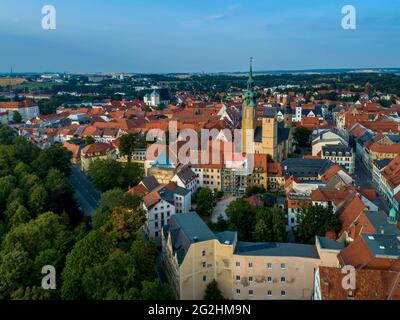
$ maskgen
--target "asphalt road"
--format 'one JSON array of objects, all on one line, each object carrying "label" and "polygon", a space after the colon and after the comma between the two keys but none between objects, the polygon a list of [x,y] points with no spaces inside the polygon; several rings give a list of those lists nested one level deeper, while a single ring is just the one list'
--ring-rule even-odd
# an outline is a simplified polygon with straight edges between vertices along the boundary
[{"label": "asphalt road", "polygon": [[99,193],[92,184],[83,173],[76,165],[71,165],[71,175],[69,176],[69,180],[75,192],[74,196],[79,205],[86,216],[91,216],[94,210],[98,207],[98,203],[100,198],[100,194]]},{"label": "asphalt road", "polygon": [[[356,186],[362,188],[372,188],[376,190],[376,188],[373,184],[372,179],[372,174],[371,170],[373,169],[368,169],[364,164],[361,159],[360,160],[357,156],[355,164],[355,174],[354,174],[356,182],[355,183]],[[388,204],[386,200],[383,196],[378,193],[377,194],[377,201],[373,201],[378,205],[379,209],[384,211],[388,213],[390,209]]]}]

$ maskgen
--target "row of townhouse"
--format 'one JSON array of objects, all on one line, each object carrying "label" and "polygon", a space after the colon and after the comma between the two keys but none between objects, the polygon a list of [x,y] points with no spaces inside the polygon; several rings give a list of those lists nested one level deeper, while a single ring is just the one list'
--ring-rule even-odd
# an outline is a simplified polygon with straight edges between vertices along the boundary
[{"label": "row of townhouse", "polygon": [[[278,191],[283,191],[285,179],[284,177],[282,167],[280,163],[271,163],[267,161],[267,155],[257,154],[250,160],[252,164],[252,170],[244,171],[249,162],[247,158],[240,156],[233,160],[234,154],[226,153],[221,156],[218,161],[209,161],[212,163],[204,163],[197,161],[192,164],[182,165],[172,153],[171,148],[166,151],[163,149],[155,159],[146,159],[145,164],[145,175],[154,175],[160,183],[166,183],[177,180],[176,175],[181,176],[179,179],[186,180],[185,176],[191,177],[195,176],[195,181],[185,183],[184,187],[193,190],[202,187],[208,188],[215,192],[222,192],[235,195],[243,195],[246,189],[251,186],[259,186],[269,190]],[[210,149],[209,159],[213,159]]]},{"label": "row of townhouse", "polygon": [[392,159],[385,158],[387,159],[378,160],[373,162],[373,181],[379,193],[382,194],[390,206],[398,211],[400,210],[400,154],[396,158]]}]

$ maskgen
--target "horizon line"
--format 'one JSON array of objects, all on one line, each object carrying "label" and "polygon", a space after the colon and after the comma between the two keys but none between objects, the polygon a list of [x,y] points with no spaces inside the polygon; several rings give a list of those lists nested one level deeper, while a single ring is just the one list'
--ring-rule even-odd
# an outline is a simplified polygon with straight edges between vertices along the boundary
[{"label": "horizon line", "polygon": [[[188,74],[186,75],[199,74],[247,74],[249,71],[201,71],[163,72],[145,72],[123,71],[96,71],[82,72],[60,71],[15,71],[15,68],[11,75],[24,74],[66,74],[81,75],[85,75],[112,74],[125,74],[148,75],[169,75],[174,74],[181,75]],[[288,69],[267,69],[253,70],[253,73],[274,73],[307,72],[330,71],[339,71],[337,70],[347,71],[356,70],[354,71],[371,70],[400,70],[400,67],[394,67],[353,67],[322,68]],[[10,75],[10,71],[0,71],[0,75]]]}]

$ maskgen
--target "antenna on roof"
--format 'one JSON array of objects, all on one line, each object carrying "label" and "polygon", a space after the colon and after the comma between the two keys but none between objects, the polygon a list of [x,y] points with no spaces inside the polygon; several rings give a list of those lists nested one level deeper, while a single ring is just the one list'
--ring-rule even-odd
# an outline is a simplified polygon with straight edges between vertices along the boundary
[{"label": "antenna on roof", "polygon": [[10,101],[13,101],[12,90],[12,77],[13,73],[12,64],[10,67],[9,83],[9,91]]}]

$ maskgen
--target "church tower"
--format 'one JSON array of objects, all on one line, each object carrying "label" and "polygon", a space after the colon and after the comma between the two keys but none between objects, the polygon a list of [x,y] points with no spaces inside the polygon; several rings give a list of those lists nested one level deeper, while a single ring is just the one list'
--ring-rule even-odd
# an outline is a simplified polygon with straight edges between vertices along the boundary
[{"label": "church tower", "polygon": [[257,119],[256,112],[257,110],[256,93],[254,90],[254,82],[252,68],[252,59],[250,59],[250,70],[249,77],[247,83],[247,90],[244,96],[242,107],[242,153],[254,153],[254,146],[252,149],[252,145],[254,144],[254,132],[256,128],[256,123]]},{"label": "church tower", "polygon": [[284,112],[284,126],[287,128],[291,128],[292,126],[292,120],[293,116],[292,111],[290,99],[290,95],[288,95],[286,108]]}]

